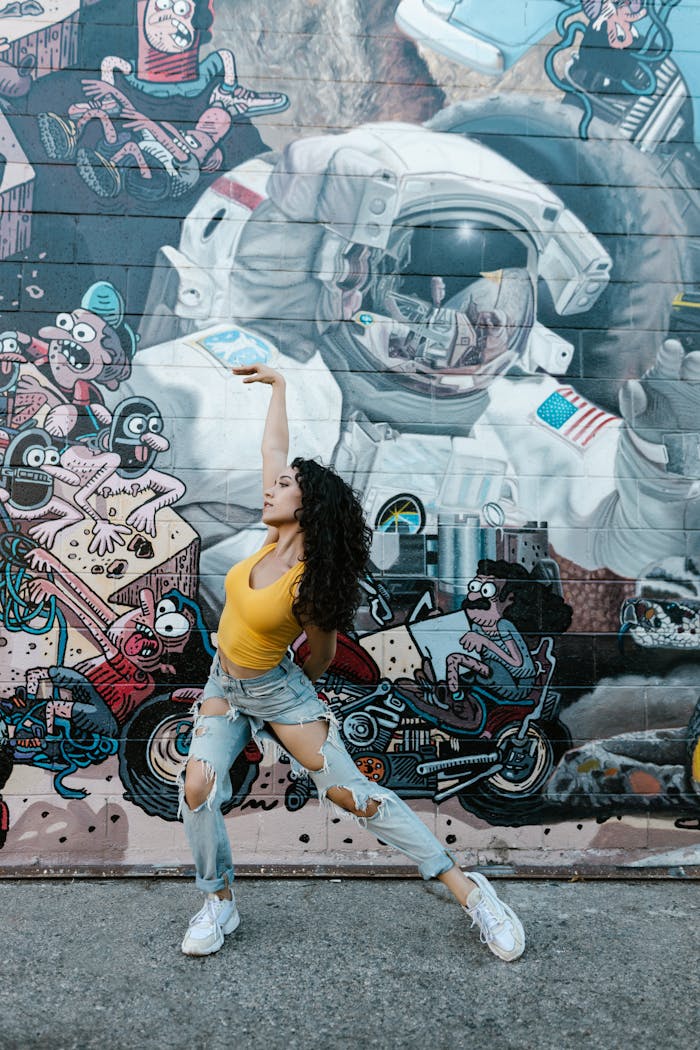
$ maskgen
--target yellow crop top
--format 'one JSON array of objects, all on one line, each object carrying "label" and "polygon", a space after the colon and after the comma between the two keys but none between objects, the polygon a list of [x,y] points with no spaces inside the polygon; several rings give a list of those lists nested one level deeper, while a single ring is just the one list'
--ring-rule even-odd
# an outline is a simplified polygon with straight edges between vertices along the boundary
[{"label": "yellow crop top", "polygon": [[300,562],[271,584],[260,588],[250,588],[250,577],[253,567],[277,545],[273,543],[233,566],[228,572],[225,582],[225,606],[220,619],[217,635],[218,645],[225,657],[240,666],[263,670],[273,667],[282,659],[290,643],[300,634],[302,629],[291,611],[305,563]]}]

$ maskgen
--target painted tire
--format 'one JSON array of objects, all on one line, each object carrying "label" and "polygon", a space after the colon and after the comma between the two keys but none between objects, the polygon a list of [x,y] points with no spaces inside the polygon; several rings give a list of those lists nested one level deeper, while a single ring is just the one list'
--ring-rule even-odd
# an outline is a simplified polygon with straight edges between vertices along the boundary
[{"label": "painted tire", "polygon": [[547,816],[548,803],[543,803],[541,793],[557,762],[572,745],[571,737],[565,725],[558,721],[531,724],[528,730],[528,738],[531,742],[532,752],[527,758],[518,757],[508,743],[521,727],[517,724],[506,725],[494,742],[506,763],[503,770],[463,791],[458,797],[464,808],[494,825],[513,826],[542,822]]},{"label": "painted tire", "polygon": [[[119,744],[119,772],[125,791],[125,799],[132,802],[148,814],[169,821],[177,821],[179,800],[176,778],[182,763],[186,757],[191,736],[192,720],[187,705],[172,701],[167,694],[150,698],[136,710],[124,728]],[[222,812],[226,813],[246,799],[258,771],[258,766],[243,751],[230,768],[232,798],[222,806]]]},{"label": "painted tire", "polygon": [[538,320],[578,346],[570,371],[579,393],[617,414],[619,385],[626,379],[639,377],[654,361],[664,334],[668,331],[672,300],[691,271],[684,258],[689,232],[677,209],[673,188],[662,179],[656,160],[617,135],[616,128],[594,121],[589,141],[578,138],[580,111],[573,107],[514,94],[455,104],[438,113],[427,125],[435,130],[465,135],[479,141],[549,187],[602,243],[613,259],[611,282],[593,308],[584,314],[561,319],[549,302],[547,290],[541,286]]}]

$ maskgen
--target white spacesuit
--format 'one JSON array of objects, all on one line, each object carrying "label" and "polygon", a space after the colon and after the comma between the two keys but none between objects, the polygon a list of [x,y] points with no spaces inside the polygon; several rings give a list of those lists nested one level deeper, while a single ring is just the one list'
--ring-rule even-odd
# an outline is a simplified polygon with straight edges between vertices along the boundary
[{"label": "white spacesuit", "polygon": [[[685,355],[678,344],[666,343],[654,368],[622,390],[620,418],[590,404],[561,378],[571,362],[573,347],[537,322],[538,282],[560,315],[586,313],[609,281],[610,259],[599,243],[548,189],[475,141],[403,124],[384,124],[295,142],[279,157],[258,157],[223,177],[203,196],[185,223],[180,247],[163,249],[171,270],[165,285],[156,270],[129,392],[147,392],[170,423],[173,453],[170,469],[189,489],[178,508],[202,536],[202,590],[212,607],[218,604],[222,576],[230,564],[259,541],[259,446],[266,399],[226,372],[227,356],[202,349],[203,340],[181,334],[235,318],[234,338],[256,339],[268,354],[276,347],[288,379],[295,453],[331,459],[363,494],[369,521],[385,538],[375,544],[375,564],[388,560],[386,533],[433,531],[475,524],[513,528],[544,522],[554,551],[588,569],[605,567],[622,576],[637,577],[658,560],[696,553],[700,510],[700,354]],[[171,341],[150,346],[168,311],[176,326]],[[467,548],[452,575],[469,578],[475,552]]]}]

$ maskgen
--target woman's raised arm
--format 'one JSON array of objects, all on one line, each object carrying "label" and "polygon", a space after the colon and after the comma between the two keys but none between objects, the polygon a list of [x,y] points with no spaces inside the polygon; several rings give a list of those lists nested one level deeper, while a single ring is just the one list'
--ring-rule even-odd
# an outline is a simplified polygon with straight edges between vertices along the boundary
[{"label": "woman's raised arm", "polygon": [[270,385],[272,389],[264,428],[261,448],[262,456],[263,491],[274,484],[277,478],[287,465],[289,450],[289,433],[285,397],[286,385],[283,376],[278,372],[267,366],[259,364],[249,366],[232,368],[234,374],[243,376],[243,382],[247,384],[259,382]]}]

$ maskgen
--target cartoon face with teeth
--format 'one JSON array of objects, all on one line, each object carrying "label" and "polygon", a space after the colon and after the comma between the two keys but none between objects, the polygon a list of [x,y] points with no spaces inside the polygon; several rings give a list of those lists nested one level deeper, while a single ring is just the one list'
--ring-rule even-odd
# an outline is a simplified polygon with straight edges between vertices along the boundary
[{"label": "cartoon face with teeth", "polygon": [[139,594],[139,606],[128,611],[113,621],[107,632],[109,639],[131,662],[144,671],[153,671],[172,655],[183,651],[189,640],[195,625],[194,618],[188,608],[179,608],[169,596],[165,596],[157,604],[153,590],[144,587]]},{"label": "cartoon face with teeth", "polygon": [[79,308],[71,312],[62,312],[57,315],[55,324],[40,329],[39,336],[48,343],[48,360],[54,382],[65,393],[73,393],[77,383],[97,382],[111,389],[116,389],[119,381],[123,378],[124,365],[128,359],[117,333],[102,317],[88,310]]},{"label": "cartoon face with teeth", "polygon": [[196,32],[193,21],[196,5],[194,0],[146,0],[143,22],[144,35],[149,45],[156,51],[172,54],[179,54],[191,49],[196,40]]}]

